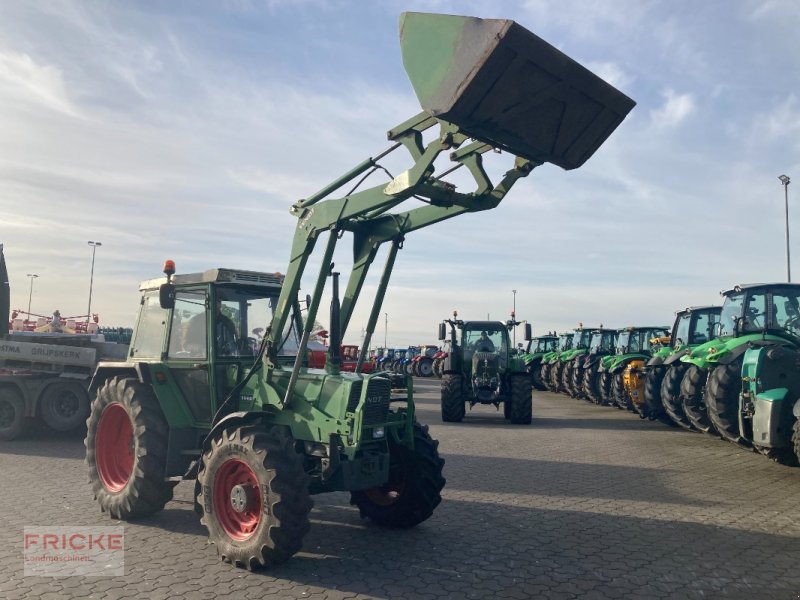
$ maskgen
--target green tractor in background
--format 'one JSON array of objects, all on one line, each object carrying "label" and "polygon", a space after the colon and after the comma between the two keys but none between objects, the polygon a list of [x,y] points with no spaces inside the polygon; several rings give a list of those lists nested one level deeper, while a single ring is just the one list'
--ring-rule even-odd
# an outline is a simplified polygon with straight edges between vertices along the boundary
[{"label": "green tractor in background", "polygon": [[686,429],[694,430],[684,412],[680,396],[680,384],[689,365],[679,359],[694,348],[715,338],[721,310],[721,306],[695,306],[678,311],[669,338],[669,343],[665,340],[644,367],[644,396],[643,415],[648,419],[657,420],[670,425],[678,425]]},{"label": "green tractor in background", "polygon": [[584,327],[581,323],[580,326],[574,330],[571,348],[561,353],[556,361],[552,370],[552,376],[554,391],[562,392],[573,395],[572,388],[572,379],[574,367],[573,363],[573,359],[588,352],[589,344],[593,329]]},{"label": "green tractor in background", "polygon": [[613,356],[616,350],[616,342],[619,332],[615,329],[602,328],[594,330],[592,334],[588,353],[583,356],[578,371],[581,377],[580,396],[596,404],[604,404],[601,379],[603,363],[603,358]]},{"label": "green tractor in background", "polygon": [[650,326],[652,327],[628,327],[618,330],[618,335],[616,343],[616,353],[607,364],[605,371],[610,377],[610,397],[620,409],[629,410],[641,414],[643,402],[643,398],[634,397],[626,386],[625,377],[631,375],[628,369],[641,369],[651,357],[654,349],[651,340],[663,337],[668,334],[668,327]]},{"label": "green tractor in background", "polygon": [[554,377],[553,373],[560,355],[571,348],[574,334],[572,332],[558,334],[558,340],[556,349],[543,355],[540,362],[540,379],[548,391],[557,392],[558,390],[554,383]]},{"label": "green tractor in background", "polygon": [[[503,403],[504,417],[514,424],[530,424],[532,419],[532,391],[531,378],[520,355],[512,350],[508,332],[519,323],[515,321],[502,322],[486,321],[463,321],[455,318],[439,323],[439,340],[447,340],[447,326],[450,325],[450,351],[445,361],[441,389],[441,414],[443,422],[461,422],[465,416],[467,403],[471,408],[476,404],[490,404],[498,408]],[[525,340],[531,340],[531,325],[525,324]]]},{"label": "green tractor in background", "polygon": [[544,357],[557,349],[559,337],[553,333],[549,333],[546,335],[540,336],[532,338],[528,343],[527,348],[520,356],[525,365],[527,370],[531,377],[531,382],[534,389],[544,392],[547,388],[542,377],[542,362]]},{"label": "green tractor in background", "polygon": [[[746,375],[748,379],[768,374],[772,384],[778,384],[782,372],[787,378],[780,387],[788,390],[793,387],[794,372],[786,366],[785,352],[792,357],[800,344],[800,284],[776,283],[740,285],[723,293],[724,299],[716,338],[693,349],[680,360],[690,365],[681,382],[681,397],[686,415],[695,428],[708,433],[717,433],[726,440],[747,446],[754,442],[752,428],[765,435],[780,422],[785,438],[792,426],[788,413],[792,403],[786,395],[769,400],[757,383],[753,387],[742,385],[744,355],[750,349],[766,348],[764,354],[751,354]],[[753,412],[748,419],[740,415],[740,395],[745,392],[744,413]],[[781,439],[781,433],[776,430],[775,440]],[[760,410],[754,421],[756,407]],[[767,406],[763,402],[775,402]]]}]

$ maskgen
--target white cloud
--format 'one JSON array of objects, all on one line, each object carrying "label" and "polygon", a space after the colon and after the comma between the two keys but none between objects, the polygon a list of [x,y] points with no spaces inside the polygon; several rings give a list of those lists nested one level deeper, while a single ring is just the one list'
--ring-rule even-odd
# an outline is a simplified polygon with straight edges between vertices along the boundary
[{"label": "white cloud", "polygon": [[53,65],[39,65],[29,54],[10,52],[0,52],[0,102],[6,103],[13,98],[17,99],[16,106],[29,102],[72,116],[78,116],[76,109],[68,97],[61,70]]},{"label": "white cloud", "polygon": [[667,90],[663,95],[665,99],[664,105],[657,109],[651,110],[651,118],[654,124],[658,127],[674,127],[678,125],[694,113],[696,109],[694,97],[692,93],[677,94],[672,90]]}]

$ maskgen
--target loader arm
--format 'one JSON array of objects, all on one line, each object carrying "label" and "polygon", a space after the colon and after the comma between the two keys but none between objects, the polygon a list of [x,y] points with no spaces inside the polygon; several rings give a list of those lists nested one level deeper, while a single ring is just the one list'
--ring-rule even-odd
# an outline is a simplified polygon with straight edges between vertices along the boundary
[{"label": "loader arm", "polygon": [[[407,234],[458,215],[494,209],[518,180],[546,161],[570,170],[579,167],[596,151],[636,104],[632,100],[546,42],[512,21],[419,13],[403,13],[400,27],[403,62],[423,111],[387,133],[394,145],[375,158],[368,158],[312,196],[296,202],[289,211],[298,219],[284,283],[266,338],[264,375],[268,381],[278,366],[277,357],[287,319],[299,292],[301,279],[320,236],[328,234],[297,357],[282,405],[289,403],[319,306],[337,241],[346,231],[353,235],[353,262],[340,312],[336,311],[341,336],[330,345],[341,343],[370,268],[382,244],[392,242],[370,314],[364,348],[369,346],[396,257]],[[381,167],[379,160],[402,147],[409,153],[413,164],[386,184],[332,198],[332,194],[348,183]],[[513,165],[495,186],[483,168],[482,155],[495,149],[514,156]],[[461,192],[443,178],[459,167],[466,167],[476,186],[470,193]],[[436,177],[434,162],[447,151],[454,166]],[[438,124],[440,134],[425,145],[422,132]],[[397,213],[391,211],[408,200],[423,204]],[[329,361],[328,371],[337,372],[336,361]]]}]

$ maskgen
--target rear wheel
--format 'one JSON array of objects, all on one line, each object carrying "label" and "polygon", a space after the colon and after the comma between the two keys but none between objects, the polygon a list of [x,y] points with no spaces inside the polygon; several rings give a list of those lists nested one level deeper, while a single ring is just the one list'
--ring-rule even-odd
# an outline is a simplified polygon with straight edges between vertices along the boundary
[{"label": "rear wheel", "polygon": [[644,397],[644,405],[643,410],[645,417],[651,420],[658,420],[665,424],[673,426],[677,424],[665,412],[661,399],[661,386],[668,368],[660,365],[654,366],[646,367],[645,372]]},{"label": "rear wheel", "polygon": [[607,371],[602,371],[599,376],[599,382],[598,389],[601,400],[600,404],[608,406],[613,406],[616,404],[611,390],[612,378],[612,374]]},{"label": "rear wheel", "polygon": [[389,437],[390,466],[389,479],[384,485],[366,490],[352,492],[350,503],[358,507],[361,518],[369,518],[378,525],[391,528],[410,528],[428,519],[441,501],[441,491],[446,483],[442,473],[444,461],[438,454],[438,441],[432,439],[428,432],[428,427],[415,422],[413,426],[413,450]]},{"label": "rear wheel", "polygon": [[633,410],[632,406],[625,390],[622,371],[621,371],[611,375],[611,394],[617,407],[624,410]]},{"label": "rear wheel", "polygon": [[793,430],[792,443],[794,451],[795,457],[800,461],[800,419],[796,419],[794,423]]},{"label": "rear wheel", "polygon": [[573,366],[570,378],[570,388],[571,396],[575,398],[580,398],[584,397],[582,388],[583,378],[583,369],[580,362],[580,359],[576,359],[573,363]]},{"label": "rear wheel", "polygon": [[557,359],[552,365],[551,370],[551,391],[558,393],[563,391],[561,382],[563,369],[564,369],[564,363]]},{"label": "rear wheel", "polygon": [[71,381],[57,381],[46,388],[42,394],[40,406],[40,416],[47,426],[56,431],[69,431],[85,424],[90,410],[90,404],[86,388],[77,382]]},{"label": "rear wheel", "polygon": [[209,542],[215,545],[222,559],[238,567],[253,570],[284,562],[301,549],[303,538],[309,529],[309,514],[313,505],[308,492],[308,477],[303,469],[302,458],[294,449],[294,441],[287,428],[279,426],[265,427],[260,424],[227,428],[212,439],[208,449],[203,455],[198,473],[200,492],[196,500],[202,511],[201,522],[208,530]]},{"label": "rear wheel", "polygon": [[672,421],[677,425],[688,430],[695,431],[684,410],[681,398],[681,382],[689,366],[687,363],[680,362],[676,362],[667,367],[662,381],[661,388],[661,401],[665,412]]},{"label": "rear wheel", "polygon": [[11,387],[7,386],[5,387],[0,387],[0,440],[7,441],[15,439],[22,433],[25,423],[25,403],[23,398],[17,390]]},{"label": "rear wheel", "polygon": [[718,365],[711,371],[705,391],[705,400],[709,419],[719,434],[726,440],[745,446],[750,446],[749,441],[740,435],[738,415],[739,415],[739,398],[742,388],[742,372],[743,354],[727,364]]},{"label": "rear wheel", "polygon": [[418,376],[425,377],[431,377],[433,374],[433,360],[429,358],[422,358],[417,364],[417,372]]},{"label": "rear wheel", "polygon": [[582,384],[583,390],[588,400],[596,404],[601,404],[602,400],[599,389],[600,379],[600,375],[598,371],[599,364],[596,362],[583,370],[583,380]]},{"label": "rear wheel", "polygon": [[91,412],[87,421],[86,450],[86,462],[94,495],[103,511],[118,519],[133,519],[151,515],[161,510],[172,497],[174,483],[164,480],[167,454],[168,425],[150,388],[136,379],[115,377],[104,382],[91,406]]},{"label": "rear wheel", "polygon": [[530,375],[532,387],[537,390],[544,391],[547,389],[542,378],[542,370],[541,359],[535,359],[527,365],[527,370]]},{"label": "rear wheel", "polygon": [[570,386],[574,365],[572,361],[568,361],[570,362],[565,363],[561,371],[561,381],[560,383],[562,391],[568,395],[572,396],[572,394]]},{"label": "rear wheel", "polygon": [[709,418],[704,398],[704,390],[707,378],[707,370],[700,368],[690,363],[681,381],[680,388],[680,397],[686,417],[693,427],[700,431],[711,434],[715,433],[713,425]]},{"label": "rear wheel", "polygon": [[552,391],[551,376],[551,363],[542,363],[540,367],[540,379],[545,390]]},{"label": "rear wheel", "polygon": [[532,391],[530,379],[527,376],[518,375],[510,377],[510,399],[505,401],[506,405],[509,405],[508,417],[512,424],[530,424],[532,420]]},{"label": "rear wheel", "polygon": [[461,422],[465,416],[466,410],[463,388],[463,379],[461,375],[447,374],[443,375],[441,387],[441,414],[443,422]]}]

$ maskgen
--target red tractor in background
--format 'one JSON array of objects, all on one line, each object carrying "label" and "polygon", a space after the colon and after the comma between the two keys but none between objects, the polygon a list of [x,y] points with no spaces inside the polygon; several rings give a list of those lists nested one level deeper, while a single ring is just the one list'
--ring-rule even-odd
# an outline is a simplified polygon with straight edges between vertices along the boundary
[{"label": "red tractor in background", "polygon": [[420,377],[430,377],[434,374],[433,369],[434,356],[439,352],[439,345],[421,345],[419,354],[418,354],[411,359],[413,375]]}]

